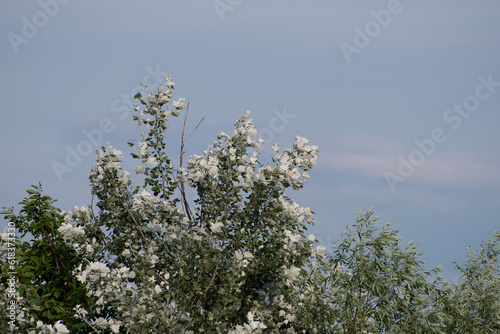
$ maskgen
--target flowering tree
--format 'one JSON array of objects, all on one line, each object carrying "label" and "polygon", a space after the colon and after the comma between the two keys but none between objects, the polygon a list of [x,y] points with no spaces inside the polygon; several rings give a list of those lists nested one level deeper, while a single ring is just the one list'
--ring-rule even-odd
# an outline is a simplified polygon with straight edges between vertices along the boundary
[{"label": "flowering tree", "polygon": [[[19,215],[12,209],[4,211],[6,218],[25,236],[33,236],[31,242],[21,242],[19,237],[3,232],[0,255],[11,254],[14,260],[2,255],[0,285],[1,290],[18,292],[0,296],[0,307],[15,309],[7,314],[0,313],[0,328],[17,328],[24,333],[394,333],[445,333],[458,328],[471,318],[485,328],[484,333],[498,325],[498,261],[497,238],[463,270],[464,278],[458,287],[429,282],[428,277],[439,270],[426,271],[413,243],[401,249],[397,232],[387,225],[378,233],[371,210],[358,214],[354,226],[348,228],[329,256],[313,235],[306,236],[307,226],[313,223],[313,211],[296,203],[286,191],[301,189],[317,159],[318,147],[309,145],[307,139],[297,136],[291,149],[282,149],[275,143],[269,163],[262,159],[259,150],[262,144],[248,112],[239,117],[231,134],[220,132],[215,141],[207,150],[184,161],[185,130],[187,109],[184,98],[172,101],[173,82],[166,76],[166,82],[153,91],[144,85],[143,93],[135,95],[140,104],[135,107],[134,119],[143,129],[140,140],[129,142],[136,164],[132,173],[121,168],[122,152],[109,144],[97,151],[97,163],[90,174],[91,204],[63,212],[53,206],[53,199],[41,194],[41,186],[30,190]],[[178,117],[182,112],[185,116],[177,167],[164,138],[170,117]],[[464,317],[457,300],[472,300]],[[475,291],[485,283],[488,300],[483,300]],[[9,278],[11,269],[19,273],[18,280]],[[488,266],[481,266],[484,257],[489,259]]]},{"label": "flowering tree", "polygon": [[[300,189],[309,177],[307,171],[316,164],[318,150],[304,138],[297,136],[293,148],[281,150],[276,144],[272,164],[259,162],[259,150],[262,140],[255,140],[257,132],[248,112],[238,118],[232,134],[219,133],[214,144],[202,154],[189,157],[184,168],[182,150],[185,140],[183,135],[179,168],[174,168],[163,137],[169,118],[178,116],[186,107],[183,99],[176,100],[169,109],[174,83],[167,77],[166,83],[150,93],[144,85],[145,96],[136,94],[139,101],[134,118],[144,129],[140,142],[130,141],[129,145],[135,149],[137,184],[133,183],[131,174],[120,167],[123,153],[109,145],[98,152],[97,165],[91,170],[90,185],[99,211],[95,213],[93,205],[75,208],[59,220],[66,220],[57,230],[82,259],[72,274],[85,286],[88,296],[95,299],[92,305],[76,305],[76,316],[94,331],[135,333],[160,332],[164,333],[215,332],[223,333],[268,330],[293,331],[294,323],[300,323],[301,314],[296,314],[290,302],[301,268],[313,254],[314,238],[305,236],[306,225],[313,222],[312,209],[301,207],[284,193],[287,188]],[[198,194],[193,202],[188,199],[185,192],[189,186]]]}]

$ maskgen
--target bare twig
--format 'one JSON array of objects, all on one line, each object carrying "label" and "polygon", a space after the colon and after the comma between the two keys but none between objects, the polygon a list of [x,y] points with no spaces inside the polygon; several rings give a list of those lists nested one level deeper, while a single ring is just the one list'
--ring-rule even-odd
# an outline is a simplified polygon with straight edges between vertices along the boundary
[{"label": "bare twig", "polygon": [[195,128],[190,134],[184,141],[184,142],[188,140],[191,136],[197,129],[201,123],[202,123],[205,118],[205,115],[199,122]]},{"label": "bare twig", "polygon": [[217,263],[216,261],[216,266],[213,273],[212,277],[209,283],[204,292],[206,294],[212,286],[216,277],[218,274],[219,264],[221,261],[222,254],[220,252],[218,255]]},{"label": "bare twig", "polygon": [[[58,256],[51,239],[46,229],[43,230],[43,231],[46,237],[47,238],[56,262],[56,266],[58,270],[59,271],[60,271],[59,260]],[[46,228],[45,223],[45,222],[43,219],[44,228]]]},{"label": "bare twig", "polygon": [[[185,140],[184,138],[185,132],[188,113],[190,103],[189,100],[187,105],[186,110],[183,127],[181,138],[180,157],[180,168],[184,167],[183,166],[184,145],[185,143],[197,129],[206,117],[202,118],[195,128],[189,135]],[[188,219],[192,221],[192,214],[186,197],[184,183],[183,177],[178,186],[181,193],[184,212],[186,212]]]},{"label": "bare twig", "polygon": [[[182,204],[184,212],[186,212],[188,219],[192,221],[192,219],[189,207],[185,193],[184,182],[183,176],[181,174],[181,181],[178,185],[182,198]],[[186,110],[181,137],[180,158],[180,166],[181,172],[182,174],[183,161],[184,147],[185,139],[184,141],[184,136],[186,125],[190,101],[188,101],[188,104]]]},{"label": "bare twig", "polygon": [[180,160],[182,166],[182,157],[184,141],[184,136],[186,125],[188,112],[189,110],[190,102],[189,100],[186,109],[186,111],[184,119],[183,128],[181,138],[181,153]]}]

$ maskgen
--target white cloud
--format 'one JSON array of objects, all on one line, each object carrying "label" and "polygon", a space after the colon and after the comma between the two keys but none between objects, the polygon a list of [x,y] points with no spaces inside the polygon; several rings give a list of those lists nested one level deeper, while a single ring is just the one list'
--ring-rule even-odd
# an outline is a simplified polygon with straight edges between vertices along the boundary
[{"label": "white cloud", "polygon": [[407,189],[402,187],[395,192],[393,192],[387,187],[370,187],[358,185],[341,185],[333,190],[334,197],[345,198],[356,198],[360,196],[367,197],[374,203],[388,202],[395,203],[412,203],[413,206],[432,208],[437,208],[445,211],[448,210],[456,210],[466,206],[465,199],[462,197],[451,197],[441,193],[440,194],[434,193],[428,189],[417,189],[413,188]]},{"label": "white cloud", "polygon": [[320,165],[325,166],[337,171],[347,171],[352,172],[354,171],[360,174],[374,178],[383,177],[383,173],[391,168],[394,164],[395,159],[392,156],[379,154],[359,153],[324,153]]},{"label": "white cloud", "polygon": [[344,171],[355,172],[373,178],[382,178],[385,171],[396,166],[398,153],[408,151],[404,146],[388,138],[380,136],[374,136],[367,134],[338,134],[333,137],[330,152],[321,152],[319,166],[329,168],[338,171]]},{"label": "white cloud", "polygon": [[[401,163],[400,156],[408,161],[410,149],[392,140],[382,137],[375,137],[365,134],[358,135],[338,135],[330,152],[323,152],[321,156],[319,166],[336,171],[355,173],[375,179],[385,179],[384,174],[389,171],[399,176],[398,169]],[[479,154],[465,151],[435,153],[425,157],[424,162],[418,166],[414,165],[414,172],[407,176],[403,175],[408,183],[439,185],[455,187],[470,186],[477,187],[500,188],[500,165]]]},{"label": "white cloud", "polygon": [[332,136],[333,143],[332,144],[336,149],[348,151],[355,150],[361,151],[367,153],[373,153],[392,154],[405,150],[405,146],[389,138],[382,136],[375,136],[368,134],[353,134],[341,133]]},{"label": "white cloud", "polygon": [[414,175],[409,177],[407,181],[414,182],[446,185],[449,186],[464,186],[491,187],[495,188],[500,187],[500,165],[490,162],[486,157],[470,152],[452,152],[439,157],[429,157],[422,166],[416,168]]}]

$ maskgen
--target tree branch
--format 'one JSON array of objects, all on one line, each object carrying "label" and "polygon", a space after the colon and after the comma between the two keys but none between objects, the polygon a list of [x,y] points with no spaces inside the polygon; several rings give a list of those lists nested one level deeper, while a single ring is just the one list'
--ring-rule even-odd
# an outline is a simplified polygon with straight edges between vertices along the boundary
[{"label": "tree branch", "polygon": [[[188,113],[190,103],[189,100],[187,105],[186,110],[181,137],[180,158],[180,163],[179,165],[182,170],[183,165],[184,145],[185,143],[197,129],[206,117],[202,118],[195,128],[189,135],[185,140],[184,138]],[[178,185],[178,187],[181,193],[182,198],[182,202],[183,208],[187,215],[188,219],[192,221],[192,213],[189,206],[185,192],[184,181],[182,177]]]},{"label": "tree branch", "polygon": [[147,246],[148,244],[147,240],[145,237],[141,229],[136,220],[125,204],[122,200],[117,190],[115,190],[117,196],[122,205],[132,219],[141,235]]}]

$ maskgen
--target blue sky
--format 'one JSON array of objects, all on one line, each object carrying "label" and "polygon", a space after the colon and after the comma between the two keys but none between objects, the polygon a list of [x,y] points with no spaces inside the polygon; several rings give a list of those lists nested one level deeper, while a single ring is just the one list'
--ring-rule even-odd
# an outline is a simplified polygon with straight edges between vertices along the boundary
[{"label": "blue sky", "polygon": [[[455,279],[452,260],[464,260],[466,245],[476,248],[499,227],[497,210],[500,205],[500,61],[500,3],[494,0],[476,1],[272,1],[133,1],[29,0],[0,2],[0,93],[3,101],[0,134],[1,206],[11,206],[20,201],[31,184],[43,183],[45,193],[57,199],[62,210],[90,203],[87,175],[95,160],[93,153],[80,155],[81,161],[74,161],[71,171],[57,176],[53,169],[54,162],[67,165],[68,149],[85,150],[86,132],[96,135],[92,150],[107,142],[125,150],[127,140],[138,135],[126,102],[144,79],[152,85],[164,74],[171,74],[176,84],[175,95],[191,101],[189,122],[192,128],[204,115],[206,119],[187,145],[188,154],[205,150],[219,131],[230,132],[237,116],[249,109],[262,137],[270,141],[265,156],[273,142],[289,147],[298,133],[320,147],[318,164],[304,190],[291,194],[301,205],[314,207],[317,222],[311,230],[326,245],[336,240],[347,224],[351,224],[358,209],[373,206],[383,222],[392,221],[400,229],[403,242],[418,241],[430,266],[443,264],[446,278]],[[180,120],[174,121],[169,136],[173,156],[178,154]]]}]

